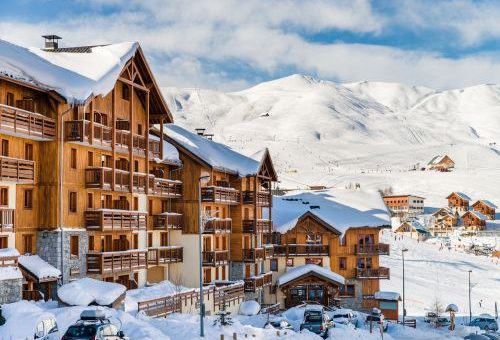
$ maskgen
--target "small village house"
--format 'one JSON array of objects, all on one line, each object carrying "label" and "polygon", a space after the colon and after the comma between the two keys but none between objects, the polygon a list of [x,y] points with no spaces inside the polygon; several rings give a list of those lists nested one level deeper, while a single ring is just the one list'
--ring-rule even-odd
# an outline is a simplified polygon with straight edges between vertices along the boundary
[{"label": "small village house", "polygon": [[491,220],[495,220],[497,206],[490,201],[486,200],[478,200],[472,204],[472,208],[473,210],[481,213],[486,216]]},{"label": "small village house", "polygon": [[476,211],[466,211],[462,216],[464,229],[470,231],[481,231],[485,229],[486,227],[486,223],[487,217],[481,213]]},{"label": "small village house", "polygon": [[446,197],[448,201],[448,206],[451,210],[453,212],[464,212],[469,210],[469,204],[471,200],[471,198],[465,194],[461,192],[453,192],[448,196]]},{"label": "small village house", "polygon": [[432,218],[430,224],[431,224],[428,230],[434,237],[447,236],[453,233],[454,230],[457,225],[458,221],[458,215],[452,212],[450,208],[445,207],[439,209],[432,214]]},{"label": "small village house", "polygon": [[410,220],[404,222],[398,227],[393,231],[396,233],[408,237],[418,240],[422,241],[428,238],[430,234],[428,230],[417,220]]},{"label": "small village house", "polygon": [[429,170],[435,170],[445,172],[445,171],[449,171],[454,168],[455,164],[453,160],[447,155],[438,155],[431,159],[427,166],[428,171]]},{"label": "small village house", "polygon": [[414,217],[424,214],[424,198],[419,196],[411,195],[391,195],[389,196],[384,196],[383,200],[393,216],[401,217],[403,219]]}]

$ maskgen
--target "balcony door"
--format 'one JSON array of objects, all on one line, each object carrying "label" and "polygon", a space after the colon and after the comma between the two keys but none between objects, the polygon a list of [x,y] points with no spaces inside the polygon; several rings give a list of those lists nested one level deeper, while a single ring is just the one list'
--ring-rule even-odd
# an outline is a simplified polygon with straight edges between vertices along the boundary
[{"label": "balcony door", "polygon": [[126,236],[127,235],[119,235],[119,238],[114,240],[113,241],[113,245],[114,251],[125,251],[130,249],[130,243]]},{"label": "balcony door", "polygon": [[362,246],[373,245],[375,242],[375,238],[373,234],[368,234],[366,235],[359,235],[358,238],[358,246]]},{"label": "balcony door", "polygon": [[357,262],[356,267],[359,269],[372,269],[373,267],[372,258],[370,257],[359,257],[361,258],[357,258]]},{"label": "balcony door", "polygon": [[212,249],[211,242],[211,238],[209,237],[204,237],[203,240],[203,251],[211,251]]}]

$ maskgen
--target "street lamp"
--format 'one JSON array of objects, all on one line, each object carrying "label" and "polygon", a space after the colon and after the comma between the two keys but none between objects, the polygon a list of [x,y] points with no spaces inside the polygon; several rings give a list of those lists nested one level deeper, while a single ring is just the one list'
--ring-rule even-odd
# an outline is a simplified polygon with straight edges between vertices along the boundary
[{"label": "street lamp", "polygon": [[405,326],[405,318],[406,314],[405,303],[405,268],[404,255],[408,250],[407,248],[403,248],[402,251],[402,261],[403,267],[402,265],[403,273],[403,326]]},{"label": "street lamp", "polygon": [[202,183],[205,184],[210,181],[210,175],[204,175],[199,178],[198,193],[199,215],[199,269],[200,291],[200,337],[204,337],[204,326],[205,306],[203,300],[203,272],[202,265],[203,261],[202,252],[202,236],[204,225],[203,226],[202,208],[202,204],[201,187]]},{"label": "street lamp", "polygon": [[469,270],[468,273],[468,287],[469,305],[469,323],[470,323],[472,318],[471,303],[471,276],[472,270]]}]

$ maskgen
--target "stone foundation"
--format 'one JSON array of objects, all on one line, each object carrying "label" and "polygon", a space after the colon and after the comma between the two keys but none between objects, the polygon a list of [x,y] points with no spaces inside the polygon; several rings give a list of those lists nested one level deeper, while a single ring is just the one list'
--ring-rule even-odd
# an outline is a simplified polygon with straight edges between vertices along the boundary
[{"label": "stone foundation", "polygon": [[19,301],[22,299],[22,281],[24,281],[21,278],[17,279],[0,280],[0,304],[11,303]]},{"label": "stone foundation", "polygon": [[351,279],[346,279],[345,285],[346,284],[354,284],[355,288],[355,297],[341,297],[341,306],[347,308],[349,308],[355,310],[361,310],[362,308],[363,295],[362,288],[362,283],[359,281]]}]

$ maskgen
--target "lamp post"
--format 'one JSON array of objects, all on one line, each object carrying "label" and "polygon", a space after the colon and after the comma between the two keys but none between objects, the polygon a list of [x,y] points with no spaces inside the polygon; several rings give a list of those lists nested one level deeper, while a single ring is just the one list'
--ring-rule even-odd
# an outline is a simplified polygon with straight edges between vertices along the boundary
[{"label": "lamp post", "polygon": [[210,180],[210,176],[205,175],[200,177],[199,176],[198,191],[199,217],[199,269],[200,291],[200,337],[204,337],[204,326],[205,306],[203,300],[204,299],[203,294],[203,272],[202,265],[203,261],[202,252],[202,237],[204,225],[203,226],[202,208],[202,204],[201,187],[202,183],[206,183]]},{"label": "lamp post", "polygon": [[405,266],[404,255],[408,250],[407,248],[403,248],[402,251],[402,260],[403,278],[403,328],[405,325],[405,318],[406,314],[405,303]]},{"label": "lamp post", "polygon": [[472,319],[471,302],[471,276],[472,270],[469,270],[468,273],[468,287],[469,305],[469,323],[470,323]]}]

